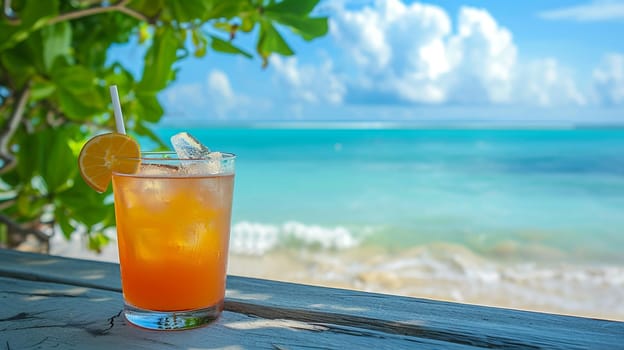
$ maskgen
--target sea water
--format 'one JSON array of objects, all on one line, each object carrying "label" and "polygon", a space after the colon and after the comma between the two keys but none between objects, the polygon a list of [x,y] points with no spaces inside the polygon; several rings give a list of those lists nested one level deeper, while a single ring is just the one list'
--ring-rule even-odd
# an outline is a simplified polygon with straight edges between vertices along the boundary
[{"label": "sea water", "polygon": [[[187,130],[213,150],[236,153],[238,157],[232,224],[231,253],[250,259],[280,254],[300,261],[303,271],[289,271],[293,278],[362,289],[507,306],[519,306],[624,319],[624,129],[476,129],[261,127],[160,128],[155,131],[164,141],[181,130]],[[145,140],[143,147],[154,146]]]}]

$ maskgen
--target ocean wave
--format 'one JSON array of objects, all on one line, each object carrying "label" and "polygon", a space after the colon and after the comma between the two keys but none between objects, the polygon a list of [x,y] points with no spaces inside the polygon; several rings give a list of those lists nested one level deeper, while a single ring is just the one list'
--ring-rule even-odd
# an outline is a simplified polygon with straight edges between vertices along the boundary
[{"label": "ocean wave", "polygon": [[624,285],[624,266],[604,264],[560,262],[543,263],[530,261],[513,263],[494,260],[477,254],[466,247],[443,243],[410,249],[398,254],[382,254],[373,261],[363,263],[352,275],[357,288],[456,301],[576,314],[601,316],[619,319],[624,319],[624,294],[620,293]]},{"label": "ocean wave", "polygon": [[253,222],[244,221],[234,224],[231,230],[230,245],[230,251],[237,254],[262,255],[275,248],[282,246],[302,246],[311,248],[316,247],[324,250],[335,249],[340,250],[357,246],[361,242],[350,230],[343,226],[327,227],[316,225],[309,225],[296,221],[289,221],[279,225],[268,224]]},{"label": "ocean wave", "polygon": [[519,263],[499,261],[479,255],[466,247],[451,243],[435,243],[412,248],[396,254],[389,255],[383,254],[378,257],[376,263],[368,265],[367,270],[387,271],[395,273],[404,277],[421,279],[434,278],[439,280],[458,281],[469,281],[482,284],[511,283],[521,285],[527,285],[535,283],[545,286],[552,282],[554,286],[564,284],[572,284],[602,286],[624,287],[624,267],[615,265],[607,265],[572,263],[541,263],[529,261]]},{"label": "ocean wave", "polygon": [[516,262],[502,261],[481,255],[464,246],[446,242],[441,242],[397,250],[389,250],[364,244],[346,250],[326,251],[299,251],[295,254],[289,251],[277,250],[261,257],[233,255],[230,273],[240,275],[282,280],[294,282],[452,301],[594,317],[624,320],[624,266],[620,265],[576,262],[548,262],[530,261]]}]

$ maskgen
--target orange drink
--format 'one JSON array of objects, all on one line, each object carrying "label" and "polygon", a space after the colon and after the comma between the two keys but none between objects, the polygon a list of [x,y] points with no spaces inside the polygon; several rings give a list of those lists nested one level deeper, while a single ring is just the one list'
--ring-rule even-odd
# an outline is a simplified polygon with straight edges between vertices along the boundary
[{"label": "orange drink", "polygon": [[131,322],[142,327],[158,329],[175,329],[195,327],[216,319],[222,310],[224,299],[234,175],[234,155],[225,154],[218,159],[203,159],[183,160],[175,159],[175,153],[142,155],[138,172],[131,174],[113,172],[112,178],[116,218],[120,266],[126,318]]}]

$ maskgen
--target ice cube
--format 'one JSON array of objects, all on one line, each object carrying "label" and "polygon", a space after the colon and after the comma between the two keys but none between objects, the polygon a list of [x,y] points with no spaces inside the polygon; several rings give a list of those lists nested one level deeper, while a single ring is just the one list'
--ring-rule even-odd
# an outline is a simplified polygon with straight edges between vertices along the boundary
[{"label": "ice cube", "polygon": [[205,165],[208,167],[211,174],[217,174],[221,172],[221,167],[222,159],[223,157],[221,152],[211,152],[209,155],[209,162]]},{"label": "ice cube", "polygon": [[163,176],[170,175],[177,171],[177,167],[170,166],[166,165],[150,164],[142,164],[140,170],[140,174],[146,176]]},{"label": "ice cube", "polygon": [[184,159],[202,159],[207,157],[210,151],[206,146],[202,144],[194,137],[187,132],[181,132],[177,134],[172,136],[170,140],[179,158]]},{"label": "ice cube", "polygon": [[197,175],[216,174],[220,173],[221,169],[222,154],[219,152],[210,152],[209,148],[202,144],[195,138],[187,132],[181,132],[171,137],[172,144],[179,158],[184,159],[190,159],[181,161],[181,171],[186,174],[191,175]]},{"label": "ice cube", "polygon": [[200,160],[190,160],[181,162],[181,169],[182,173],[189,175],[200,175],[219,174],[221,171],[221,166],[222,154],[219,152],[210,152],[204,159]]}]

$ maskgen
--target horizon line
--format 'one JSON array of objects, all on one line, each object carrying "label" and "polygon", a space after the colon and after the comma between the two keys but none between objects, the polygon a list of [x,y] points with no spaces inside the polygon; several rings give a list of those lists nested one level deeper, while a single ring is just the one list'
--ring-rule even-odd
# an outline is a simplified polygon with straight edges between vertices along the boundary
[{"label": "horizon line", "polygon": [[240,121],[215,121],[196,123],[188,122],[178,123],[165,121],[155,125],[156,128],[207,128],[211,127],[230,128],[269,129],[430,129],[434,128],[447,129],[562,129],[619,129],[624,128],[624,122],[606,121],[601,122],[577,121],[511,120],[500,121],[484,120],[451,120],[401,121],[368,121],[364,120],[358,121]]}]

